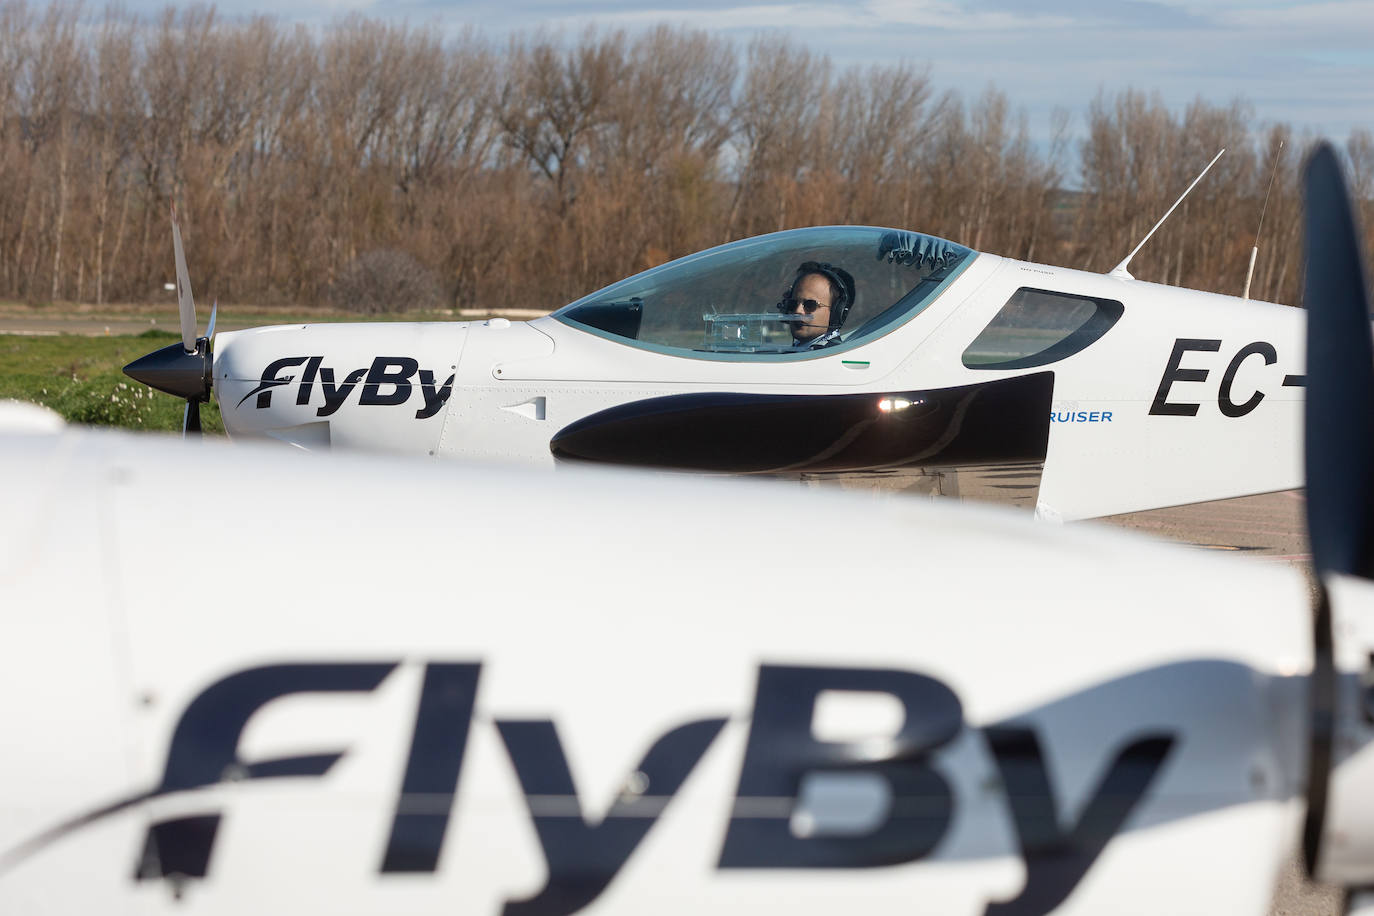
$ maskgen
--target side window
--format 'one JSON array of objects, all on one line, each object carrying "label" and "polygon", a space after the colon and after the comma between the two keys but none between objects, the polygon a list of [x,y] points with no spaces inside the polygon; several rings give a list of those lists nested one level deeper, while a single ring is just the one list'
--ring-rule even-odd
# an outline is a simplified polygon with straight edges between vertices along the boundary
[{"label": "side window", "polygon": [[963,366],[974,369],[1014,369],[1041,366],[1061,360],[1082,350],[1103,336],[1124,313],[1124,306],[1118,301],[1023,287],[1016,291],[962,355]]}]

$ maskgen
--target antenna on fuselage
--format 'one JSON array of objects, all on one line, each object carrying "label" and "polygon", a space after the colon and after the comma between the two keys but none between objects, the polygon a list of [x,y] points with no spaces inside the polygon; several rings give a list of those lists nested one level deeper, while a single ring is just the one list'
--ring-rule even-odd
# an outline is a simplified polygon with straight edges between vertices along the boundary
[{"label": "antenna on fuselage", "polygon": [[1271,171],[1271,177],[1262,208],[1258,226],[1255,236],[1255,242],[1250,257],[1242,296],[1242,300],[1248,300],[1250,288],[1258,250],[1258,243],[1262,230],[1263,223],[1283,146],[1283,141],[1279,141]]},{"label": "antenna on fuselage", "polygon": [[1127,269],[1128,264],[1132,259],[1200,181],[1225,151],[1223,147],[1194,180],[1177,200],[1125,259],[1109,272],[1109,275],[1130,279],[1134,279]]}]

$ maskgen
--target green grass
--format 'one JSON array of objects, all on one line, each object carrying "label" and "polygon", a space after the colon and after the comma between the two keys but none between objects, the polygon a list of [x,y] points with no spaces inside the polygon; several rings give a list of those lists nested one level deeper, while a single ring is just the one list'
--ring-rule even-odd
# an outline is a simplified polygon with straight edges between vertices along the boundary
[{"label": "green grass", "polygon": [[[138,335],[97,337],[70,335],[44,336],[0,335],[0,399],[16,399],[41,404],[54,410],[71,423],[128,428],[136,430],[181,431],[184,401],[150,389],[122,375],[122,367],[136,358],[179,339],[179,334],[151,329]],[[217,403],[201,404],[202,427],[207,434],[224,434]]]}]

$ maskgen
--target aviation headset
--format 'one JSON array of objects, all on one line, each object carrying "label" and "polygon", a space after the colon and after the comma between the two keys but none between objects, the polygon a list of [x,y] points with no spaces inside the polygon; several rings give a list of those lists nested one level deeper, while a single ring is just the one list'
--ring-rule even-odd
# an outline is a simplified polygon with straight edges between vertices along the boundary
[{"label": "aviation headset", "polygon": [[[792,298],[797,284],[802,278],[810,274],[818,274],[823,276],[829,281],[832,298],[828,331],[835,331],[841,327],[854,301],[856,291],[855,282],[851,274],[843,269],[824,262],[806,261],[799,266],[795,277],[783,296],[784,300]],[[778,310],[785,314],[789,311],[782,300],[777,305]]]}]

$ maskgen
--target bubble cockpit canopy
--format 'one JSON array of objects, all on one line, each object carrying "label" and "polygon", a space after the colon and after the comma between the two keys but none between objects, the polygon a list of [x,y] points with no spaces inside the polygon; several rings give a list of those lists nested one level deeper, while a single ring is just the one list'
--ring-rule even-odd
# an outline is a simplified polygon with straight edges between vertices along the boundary
[{"label": "bubble cockpit canopy", "polygon": [[[670,262],[608,286],[553,313],[553,317],[579,329],[652,350],[697,358],[734,360],[803,358],[836,352],[885,333],[918,315],[976,256],[972,250],[945,240],[908,231],[866,227],[842,226],[791,230],[730,243]],[[800,265],[815,261],[839,268],[854,278],[854,299],[835,343],[825,349],[812,349],[809,342],[795,343],[791,329],[798,316],[781,312],[777,305],[789,292]]]}]

